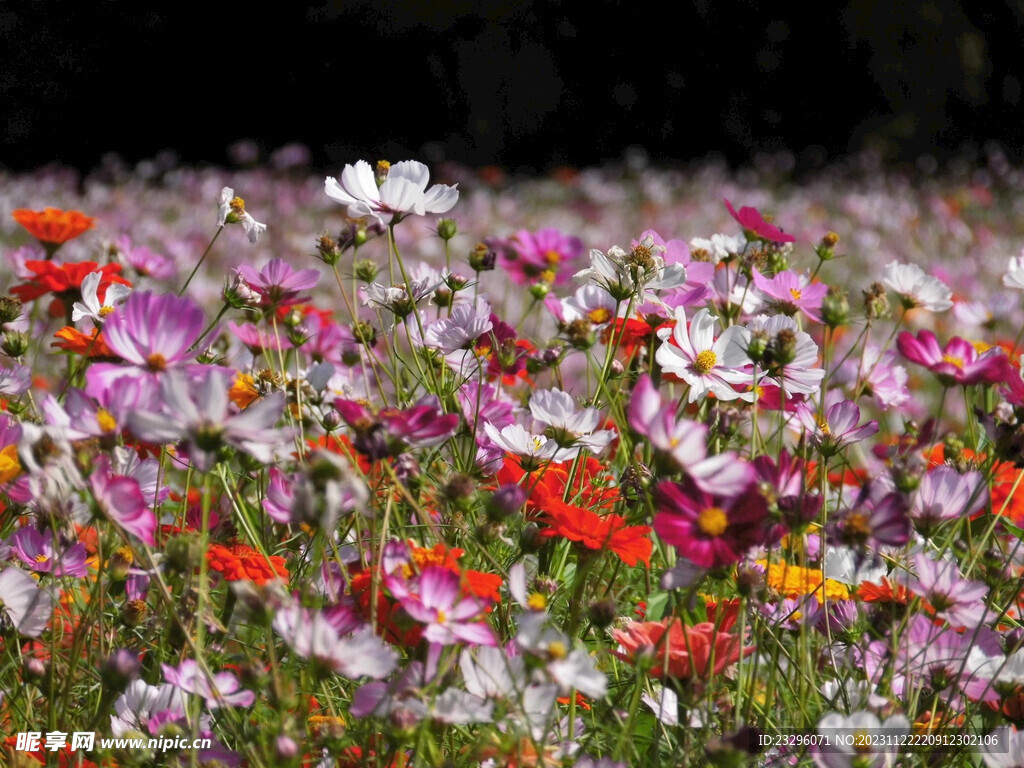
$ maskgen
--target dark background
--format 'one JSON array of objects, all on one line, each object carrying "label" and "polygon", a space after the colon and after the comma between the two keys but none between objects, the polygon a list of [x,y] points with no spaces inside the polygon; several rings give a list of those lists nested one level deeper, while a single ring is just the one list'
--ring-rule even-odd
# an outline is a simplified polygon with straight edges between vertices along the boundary
[{"label": "dark background", "polygon": [[0,166],[22,171],[55,161],[89,171],[112,151],[132,163],[171,148],[182,162],[240,163],[229,144],[251,138],[264,157],[280,145],[297,141],[311,148],[313,166],[332,169],[361,157],[459,162],[518,170],[545,170],[561,164],[586,165],[621,157],[626,147],[641,147],[657,163],[716,155],[739,166],[759,152],[790,150],[798,166],[812,166],[867,147],[894,161],[976,155],[997,143],[1019,160],[1024,63],[1021,40],[1024,1],[830,2],[796,12],[779,3],[698,0],[678,5],[682,20],[671,22],[633,4],[533,2],[503,4],[463,0],[429,3],[356,1],[281,4],[269,16],[244,3],[208,4],[200,13],[148,9],[128,2],[6,2],[0,6]]}]

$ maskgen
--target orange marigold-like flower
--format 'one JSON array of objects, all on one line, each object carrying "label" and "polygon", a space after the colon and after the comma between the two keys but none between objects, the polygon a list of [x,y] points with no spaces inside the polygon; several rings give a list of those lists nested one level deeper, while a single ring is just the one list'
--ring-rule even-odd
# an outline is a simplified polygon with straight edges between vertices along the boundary
[{"label": "orange marigold-like flower", "polygon": [[47,207],[42,211],[35,211],[28,209],[15,209],[11,216],[34,237],[42,243],[57,246],[77,237],[94,226],[94,219],[76,210],[65,211],[57,208]]},{"label": "orange marigold-like flower", "polygon": [[606,549],[612,551],[627,565],[634,566],[640,561],[649,567],[652,543],[649,537],[652,528],[645,526],[627,526],[624,518],[615,514],[609,514],[603,517],[592,511],[568,504],[558,499],[548,499],[547,522],[553,527],[541,530],[541,535],[547,538],[559,536],[581,544],[588,549],[600,551]]},{"label": "orange marigold-like flower", "polygon": [[64,326],[54,334],[61,341],[53,342],[51,346],[92,358],[105,357],[117,357],[107,345],[99,329],[95,328],[88,334],[82,332],[71,326]]},{"label": "orange marigold-like flower", "polygon": [[227,545],[211,544],[207,553],[207,560],[210,567],[222,574],[227,581],[248,580],[260,586],[276,578],[287,580],[289,575],[284,558],[280,556],[265,556],[249,546],[236,542]]}]

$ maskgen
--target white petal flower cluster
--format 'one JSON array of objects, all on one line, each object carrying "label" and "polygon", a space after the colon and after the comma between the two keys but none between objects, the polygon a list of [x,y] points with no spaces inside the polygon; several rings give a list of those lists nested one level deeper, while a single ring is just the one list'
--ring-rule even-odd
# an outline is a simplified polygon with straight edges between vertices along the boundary
[{"label": "white petal flower cluster", "polygon": [[649,234],[638,245],[628,252],[617,246],[610,248],[606,254],[596,249],[590,251],[591,266],[576,273],[574,278],[580,285],[592,281],[603,288],[618,302],[634,297],[641,303],[648,300],[657,300],[652,291],[678,287],[686,283],[687,273],[683,264],[665,264],[663,256],[664,247],[656,245]]},{"label": "white petal flower cluster", "polygon": [[399,220],[410,214],[422,215],[445,213],[455,206],[459,196],[457,186],[435,184],[428,189],[429,173],[427,166],[417,161],[404,161],[387,166],[386,177],[378,188],[377,179],[372,168],[366,161],[360,160],[354,165],[346,165],[339,181],[332,176],[325,179],[325,191],[328,197],[347,206],[348,217],[356,219],[369,217],[383,225]]},{"label": "white petal flower cluster", "polygon": [[953,306],[951,289],[936,277],[927,274],[915,264],[902,264],[894,261],[885,266],[883,280],[884,285],[898,294],[906,308],[922,308],[935,312],[945,311]]}]

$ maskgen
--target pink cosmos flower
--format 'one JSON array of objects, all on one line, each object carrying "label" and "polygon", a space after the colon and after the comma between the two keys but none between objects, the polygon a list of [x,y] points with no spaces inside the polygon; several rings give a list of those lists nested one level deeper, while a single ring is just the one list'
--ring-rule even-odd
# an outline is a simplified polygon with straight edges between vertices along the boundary
[{"label": "pink cosmos flower", "polygon": [[728,496],[742,492],[753,479],[752,468],[732,451],[712,456],[707,455],[708,427],[698,422],[676,419],[674,405],[664,404],[659,393],[654,387],[648,375],[643,374],[634,388],[627,412],[629,423],[633,430],[646,438],[655,450],[670,458],[679,468],[683,469],[702,491],[713,492]]},{"label": "pink cosmos flower", "polygon": [[391,409],[375,414],[359,402],[338,398],[334,404],[340,415],[353,430],[356,436],[353,443],[358,450],[373,458],[398,455],[410,449],[433,446],[442,443],[456,433],[460,417],[456,414],[443,414],[438,397],[430,395],[420,399],[415,405],[403,411],[398,411]]},{"label": "pink cosmos flower", "polygon": [[971,471],[962,474],[952,467],[945,464],[934,468],[924,476],[912,500],[910,511],[910,516],[921,529],[927,530],[946,520],[953,520],[972,515],[982,509],[989,501],[990,493],[981,472]]},{"label": "pink cosmos flower", "polygon": [[387,587],[412,619],[427,625],[422,636],[430,642],[441,645],[449,645],[462,642],[484,645],[497,645],[498,641],[490,627],[484,622],[479,621],[486,606],[483,601],[472,597],[460,598],[461,589],[458,575],[445,568],[437,566],[427,566],[414,582],[394,575],[387,577]]},{"label": "pink cosmos flower", "polygon": [[199,382],[192,382],[182,373],[177,371],[166,373],[161,383],[162,409],[157,412],[134,411],[128,418],[132,433],[143,439],[159,443],[184,442],[193,465],[201,471],[206,471],[216,464],[225,448],[233,447],[267,464],[273,461],[278,450],[285,449],[292,437],[291,430],[274,428],[284,408],[284,393],[277,392],[261,397],[240,413],[229,415],[229,374],[219,369],[206,368]]},{"label": "pink cosmos flower", "polygon": [[245,345],[252,355],[256,356],[267,350],[275,351],[291,349],[293,345],[283,332],[279,332],[276,336],[272,333],[262,329],[251,323],[237,324],[232,320],[227,324],[234,335]]},{"label": "pink cosmos flower", "polygon": [[809,318],[817,322],[822,322],[820,312],[822,301],[828,290],[826,283],[811,283],[806,275],[799,275],[790,270],[785,270],[770,278],[764,276],[755,268],[751,268],[754,283],[775,310],[791,316],[798,311],[802,312]]},{"label": "pink cosmos flower", "polygon": [[154,546],[157,521],[143,494],[139,484],[135,479],[125,476],[112,474],[109,459],[102,454],[97,460],[89,480],[95,499],[102,510],[114,521],[129,533],[150,546]]},{"label": "pink cosmos flower", "polygon": [[732,497],[712,495],[689,483],[683,485],[662,480],[657,486],[655,492],[657,511],[652,525],[661,539],[675,547],[680,555],[702,568],[716,568],[737,563],[751,547],[765,543],[767,507],[764,499],[757,490],[752,488]]},{"label": "pink cosmos flower", "polygon": [[195,660],[187,658],[177,668],[166,664],[161,664],[165,680],[170,684],[188,693],[203,697],[208,708],[215,709],[225,705],[247,707],[255,701],[255,695],[252,691],[240,689],[240,683],[232,672],[222,672],[212,675],[212,680],[203,672]]},{"label": "pink cosmos flower", "polygon": [[984,599],[988,592],[987,584],[961,578],[956,561],[937,561],[924,554],[919,554],[913,559],[917,577],[907,575],[901,580],[911,592],[922,597],[935,611],[936,615],[946,618],[955,627],[977,628],[983,621],[986,613]]},{"label": "pink cosmos flower", "polygon": [[87,554],[84,544],[76,543],[56,553],[53,546],[53,536],[49,531],[44,535],[34,527],[30,526],[18,529],[8,540],[14,554],[34,571],[42,573],[51,573],[55,576],[65,576],[82,577],[86,575],[87,569],[86,564]]},{"label": "pink cosmos flower", "polygon": [[901,332],[897,339],[897,346],[900,352],[910,360],[931,370],[945,386],[1004,382],[1016,375],[1001,348],[994,347],[980,354],[971,343],[959,337],[952,337],[943,349],[939,345],[936,337],[930,330],[922,330],[915,336],[908,332]]},{"label": "pink cosmos flower", "polygon": [[152,251],[144,246],[134,246],[129,236],[125,235],[117,239],[116,244],[118,259],[126,266],[131,268],[139,275],[152,277],[160,280],[172,278],[177,271],[173,261]]},{"label": "pink cosmos flower", "polygon": [[282,259],[278,258],[269,261],[258,273],[253,267],[244,264],[235,271],[261,298],[261,307],[273,307],[290,306],[308,300],[308,296],[302,294],[316,286],[320,276],[319,272],[315,269],[294,270],[289,263]]},{"label": "pink cosmos flower", "polygon": [[851,400],[843,400],[830,406],[823,419],[816,416],[816,407],[803,402],[798,408],[797,412],[805,429],[811,440],[824,456],[831,457],[848,445],[858,442],[878,432],[878,421],[872,420],[858,426],[860,419],[860,408]]},{"label": "pink cosmos flower", "polygon": [[738,213],[729,200],[725,199],[725,205],[734,219],[742,226],[744,230],[753,233],[757,238],[777,243],[786,243],[795,242],[796,238],[792,235],[784,233],[781,229],[765,221],[763,217],[754,207],[741,207]]},{"label": "pink cosmos flower", "polygon": [[522,285],[528,285],[541,280],[552,285],[562,285],[571,279],[572,272],[563,268],[576,260],[583,254],[583,243],[579,238],[565,234],[556,228],[545,228],[532,233],[526,230],[520,230],[506,240],[497,251],[499,263],[515,283]]}]

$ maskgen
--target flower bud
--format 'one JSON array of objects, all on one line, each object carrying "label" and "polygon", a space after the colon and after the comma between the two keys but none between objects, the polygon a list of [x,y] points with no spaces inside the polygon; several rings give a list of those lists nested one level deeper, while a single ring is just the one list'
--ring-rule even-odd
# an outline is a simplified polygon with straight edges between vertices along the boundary
[{"label": "flower bud", "polygon": [[140,626],[146,619],[148,612],[148,607],[145,601],[140,599],[128,601],[122,608],[121,615],[121,619],[125,626],[132,628]]},{"label": "flower bud", "polygon": [[821,261],[828,261],[834,258],[835,254],[835,247],[839,240],[839,236],[834,232],[829,231],[822,239],[815,249],[815,251]]},{"label": "flower bud", "polygon": [[527,499],[527,491],[519,485],[510,483],[500,486],[487,501],[486,510],[488,519],[495,521],[500,521],[509,516],[518,513]]},{"label": "flower bud", "polygon": [[477,273],[494,269],[496,262],[496,252],[481,242],[476,245],[469,255],[469,263],[472,269]]},{"label": "flower bud", "polygon": [[368,284],[375,281],[379,271],[377,264],[372,259],[359,259],[353,264],[354,275],[357,280]]},{"label": "flower bud", "polygon": [[341,252],[336,241],[330,235],[325,233],[318,238],[316,243],[316,247],[319,257],[322,261],[330,266],[337,264],[341,256]]},{"label": "flower bud", "polygon": [[870,320],[885,319],[890,315],[891,311],[889,300],[884,287],[881,283],[874,282],[868,290],[863,291],[865,316]]},{"label": "flower bud", "polygon": [[757,329],[752,331],[749,340],[747,350],[748,356],[753,363],[759,364],[763,361],[770,342],[770,337],[768,333],[762,329]]},{"label": "flower bud", "polygon": [[22,302],[13,296],[0,296],[0,324],[11,323],[20,317],[22,313]]},{"label": "flower bud", "polygon": [[547,539],[540,535],[540,530],[536,523],[531,522],[524,526],[520,535],[520,546],[524,552],[529,553],[538,551],[544,544]]},{"label": "flower bud", "polygon": [[847,324],[849,320],[850,307],[846,291],[839,286],[830,286],[822,302],[821,316],[825,324],[832,329]]},{"label": "flower bud", "polygon": [[543,299],[550,293],[551,287],[549,283],[542,281],[532,284],[529,288],[529,290],[531,297],[538,301]]},{"label": "flower bud", "polygon": [[21,332],[12,331],[4,334],[2,342],[0,342],[0,350],[6,355],[13,358],[18,358],[23,356],[29,350],[29,338],[25,333]]},{"label": "flower bud", "polygon": [[591,323],[586,319],[581,318],[573,321],[566,327],[566,336],[572,346],[577,349],[586,350],[593,346],[596,340],[593,331]]},{"label": "flower bud", "polygon": [[457,226],[455,220],[448,218],[442,218],[437,223],[437,233],[443,240],[448,241],[452,239],[457,233]]},{"label": "flower bud", "polygon": [[137,654],[126,649],[122,648],[113,652],[104,662],[100,670],[101,679],[106,689],[111,692],[120,692],[124,690],[130,681],[138,677],[142,667],[141,663]]},{"label": "flower bud", "polygon": [[587,616],[590,622],[599,629],[603,629],[611,625],[614,621],[617,615],[617,603],[610,597],[594,601],[588,607],[587,612]]},{"label": "flower bud", "polygon": [[376,336],[376,332],[373,326],[369,323],[365,321],[358,321],[352,325],[352,331],[355,341],[371,348],[375,346],[377,341]]},{"label": "flower bud", "polygon": [[134,557],[130,548],[126,546],[122,546],[115,550],[111,555],[108,561],[106,572],[109,578],[115,581],[122,581],[126,579],[134,562]]}]

